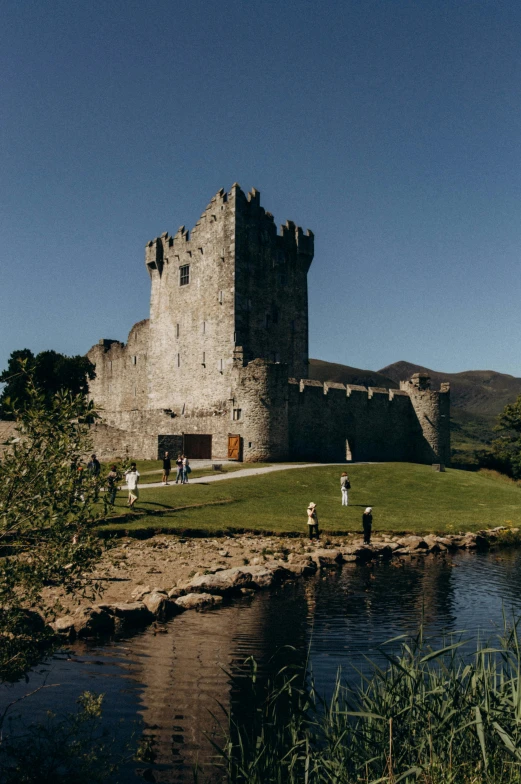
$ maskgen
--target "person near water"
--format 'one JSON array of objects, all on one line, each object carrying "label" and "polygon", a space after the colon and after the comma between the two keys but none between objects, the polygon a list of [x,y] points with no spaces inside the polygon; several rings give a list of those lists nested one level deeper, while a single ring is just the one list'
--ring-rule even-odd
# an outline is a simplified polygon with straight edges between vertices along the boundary
[{"label": "person near water", "polygon": [[372,528],[372,523],[373,519],[372,514],[372,507],[367,507],[363,513],[362,521],[363,523],[364,540],[364,544],[370,544]]},{"label": "person near water", "polygon": [[177,471],[175,484],[176,483],[182,483],[183,475],[183,462],[182,455],[178,454],[176,462],[176,471]]},{"label": "person near water", "polygon": [[132,509],[139,496],[138,484],[140,475],[137,470],[136,463],[132,463],[129,469],[125,473],[125,477],[127,482],[128,494],[128,506]]},{"label": "person near water", "polygon": [[316,505],[314,502],[310,502],[307,509],[307,514],[308,518],[307,520],[308,530],[310,541],[316,535],[317,540],[319,539],[319,535],[318,516],[316,510]]},{"label": "person near water", "polygon": [[162,485],[168,485],[168,479],[171,469],[171,460],[169,456],[169,452],[165,450],[163,461],[163,470]]},{"label": "person near water", "polygon": [[340,480],[341,494],[341,498],[342,506],[348,506],[348,492],[351,486],[350,483],[349,478],[346,472],[342,472]]},{"label": "person near water", "polygon": [[107,501],[110,505],[115,506],[115,500],[118,487],[117,487],[120,477],[117,471],[116,465],[112,465],[109,473],[106,478],[107,488]]}]

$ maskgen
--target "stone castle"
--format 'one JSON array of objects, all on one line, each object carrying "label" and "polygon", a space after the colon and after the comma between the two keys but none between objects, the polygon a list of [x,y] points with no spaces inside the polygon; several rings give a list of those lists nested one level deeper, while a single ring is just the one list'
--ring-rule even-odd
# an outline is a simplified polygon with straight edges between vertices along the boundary
[{"label": "stone castle", "polygon": [[129,454],[135,458],[158,458],[167,449],[172,453],[183,451],[192,458],[245,460],[389,461],[393,460],[447,464],[450,458],[450,391],[445,383],[439,392],[430,389],[429,378],[418,373],[396,390],[320,382],[308,379],[308,311],[307,274],[314,255],[314,236],[288,220],[278,233],[272,215],[261,206],[259,192],[254,189],[246,195],[236,183],[229,192],[218,191],[190,233],[182,226],[173,237],[166,233],[146,245],[145,263],[151,280],[150,318],[133,325],[126,344],[102,338],[87,354],[96,367],[96,378],[90,384],[90,395],[102,410],[102,423],[94,427],[95,448],[105,460]]}]

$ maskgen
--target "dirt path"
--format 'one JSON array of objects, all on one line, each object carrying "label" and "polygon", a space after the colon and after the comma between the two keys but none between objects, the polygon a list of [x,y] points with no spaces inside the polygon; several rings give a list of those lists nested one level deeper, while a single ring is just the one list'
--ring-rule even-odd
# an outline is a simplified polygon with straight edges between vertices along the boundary
[{"label": "dirt path", "polygon": [[[279,464],[261,468],[250,468],[223,474],[196,478],[188,480],[190,484],[204,483],[205,484],[213,482],[244,477],[254,476],[283,470],[309,468],[329,465],[330,466],[345,466],[345,463],[338,464],[312,463],[306,464]],[[140,489],[162,487],[162,482],[157,482],[153,483],[139,483]],[[175,485],[175,480],[169,483],[169,487]]]}]

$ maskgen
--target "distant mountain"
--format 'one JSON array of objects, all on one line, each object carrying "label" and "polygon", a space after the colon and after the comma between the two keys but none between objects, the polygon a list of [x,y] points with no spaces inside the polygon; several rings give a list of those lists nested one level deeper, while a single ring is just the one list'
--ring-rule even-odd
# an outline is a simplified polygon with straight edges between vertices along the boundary
[{"label": "distant mountain", "polygon": [[459,373],[445,373],[433,370],[401,360],[382,369],[378,373],[388,377],[397,382],[401,379],[405,379],[414,373],[420,371],[428,373],[431,377],[433,387],[437,388],[442,381],[450,381],[451,395],[451,404],[453,408],[460,408],[480,416],[489,417],[494,417],[502,411],[506,404],[514,401],[521,393],[521,379],[509,375],[487,370],[466,371]]},{"label": "distant mountain", "polygon": [[430,374],[433,389],[439,388],[441,381],[449,381],[451,390],[451,417],[452,443],[455,450],[465,452],[481,448],[490,442],[494,436],[493,428],[496,423],[496,417],[504,408],[506,404],[513,402],[521,393],[521,379],[493,371],[466,371],[459,373],[444,373],[404,361],[396,362],[377,371],[364,370],[348,366],[311,359],[309,365],[309,375],[311,379],[389,388],[398,388],[400,380],[408,379],[413,373],[421,371]]},{"label": "distant mountain", "polygon": [[389,388],[399,388],[399,383],[381,372],[360,369],[338,364],[315,359],[309,359],[309,375],[310,379],[321,381],[330,381],[338,383]]}]

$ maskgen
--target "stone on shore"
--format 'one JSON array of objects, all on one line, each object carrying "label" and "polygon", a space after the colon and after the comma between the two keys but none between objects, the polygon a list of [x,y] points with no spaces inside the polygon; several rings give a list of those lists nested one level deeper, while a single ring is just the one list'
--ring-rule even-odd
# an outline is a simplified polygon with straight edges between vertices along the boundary
[{"label": "stone on shore", "polygon": [[425,540],[424,537],[412,535],[408,535],[397,540],[398,545],[408,548],[411,552],[418,550],[425,550],[429,549],[429,546]]},{"label": "stone on shore", "polygon": [[434,553],[439,552],[445,551],[447,548],[439,539],[436,535],[427,535],[423,538],[428,546],[429,551]]},{"label": "stone on shore", "polygon": [[277,562],[264,565],[250,565],[237,567],[195,577],[187,584],[186,590],[193,592],[203,592],[222,595],[238,591],[242,588],[255,588],[260,589],[269,587],[274,583],[290,577],[291,571]]},{"label": "stone on shore", "polygon": [[114,619],[104,608],[87,606],[80,608],[73,614],[59,618],[50,626],[59,634],[73,641],[77,637],[81,639],[105,634],[109,634],[113,632],[115,627]]},{"label": "stone on shore", "polygon": [[303,577],[310,576],[317,572],[317,563],[308,555],[296,555],[292,554],[288,559],[288,562],[284,564],[284,568],[294,577]]},{"label": "stone on shore", "polygon": [[186,594],[186,590],[185,589],[178,586],[174,586],[173,588],[169,590],[167,594],[170,600],[171,599],[176,599]]},{"label": "stone on shore", "polygon": [[341,551],[332,549],[320,549],[312,553],[312,558],[318,568],[335,566],[333,567],[337,567],[341,565],[344,559]]},{"label": "stone on shore", "polygon": [[208,609],[220,605],[223,601],[222,596],[206,593],[189,593],[175,600],[175,604],[184,610],[194,610]]},{"label": "stone on shore", "polygon": [[155,618],[143,602],[132,602],[130,603],[106,604],[100,604],[99,608],[107,612],[114,620],[116,630],[122,627],[143,627],[149,624]]},{"label": "stone on shore", "polygon": [[155,590],[142,596],[142,602],[152,615],[159,620],[166,620],[169,614],[170,605],[174,603],[169,600],[167,593],[166,592]]}]

